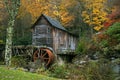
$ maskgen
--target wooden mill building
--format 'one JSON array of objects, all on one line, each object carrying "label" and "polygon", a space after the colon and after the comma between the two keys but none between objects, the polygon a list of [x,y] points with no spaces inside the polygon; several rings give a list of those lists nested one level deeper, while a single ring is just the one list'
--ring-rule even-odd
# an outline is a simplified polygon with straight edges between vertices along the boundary
[{"label": "wooden mill building", "polygon": [[70,50],[75,50],[75,49],[77,45],[77,37],[74,35],[68,32],[58,21],[50,17],[43,14],[37,19],[37,20],[32,27],[33,31],[32,38],[33,42],[32,40],[32,45],[39,46],[45,46],[50,47],[57,53],[58,51],[62,51],[60,52]]}]

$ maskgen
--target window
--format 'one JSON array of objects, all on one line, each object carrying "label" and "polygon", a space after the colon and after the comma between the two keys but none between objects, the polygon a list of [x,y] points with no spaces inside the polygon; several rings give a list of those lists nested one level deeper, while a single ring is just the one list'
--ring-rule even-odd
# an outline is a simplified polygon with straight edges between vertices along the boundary
[{"label": "window", "polygon": [[51,33],[51,28],[48,27],[47,29],[47,33]]}]

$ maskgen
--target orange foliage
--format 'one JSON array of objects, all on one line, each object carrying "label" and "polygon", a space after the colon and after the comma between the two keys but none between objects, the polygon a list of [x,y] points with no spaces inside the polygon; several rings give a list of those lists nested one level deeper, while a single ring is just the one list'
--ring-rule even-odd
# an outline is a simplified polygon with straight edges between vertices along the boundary
[{"label": "orange foliage", "polygon": [[5,5],[4,6],[3,0],[0,0],[0,22],[3,21],[3,20],[5,16],[4,15],[6,14],[7,16],[7,13],[5,13]]},{"label": "orange foliage", "polygon": [[106,20],[108,21],[104,22],[104,28],[106,29],[110,26],[116,21],[114,20]]},{"label": "orange foliage", "polygon": [[48,14],[49,12],[50,11],[46,9],[49,8],[50,5],[45,5],[44,3],[48,4],[46,3],[48,2],[44,2],[47,0],[41,0],[43,1],[39,0],[21,0],[21,6],[19,11],[19,15],[20,17],[23,16],[21,17],[25,16],[25,11],[30,13],[32,17],[32,22],[33,24],[40,15],[42,13]]},{"label": "orange foliage", "polygon": [[102,32],[98,32],[100,33],[94,35],[93,38],[93,39],[95,42],[99,42],[103,40],[104,39],[108,40],[109,38],[110,37]]},{"label": "orange foliage", "polygon": [[[110,26],[116,22],[120,22],[120,13],[119,6],[115,6],[117,5],[113,6],[113,8],[111,10],[111,14],[110,14],[107,16],[108,20],[104,23],[104,28],[106,29]],[[120,4],[119,2],[118,4]]]},{"label": "orange foliage", "polygon": [[102,34],[99,34],[97,35],[99,40],[106,39],[108,39],[108,35],[104,34],[100,33]]},{"label": "orange foliage", "polygon": [[[46,14],[47,15],[55,18],[59,20],[64,26],[68,26],[68,25],[74,18],[74,16],[69,13],[67,9],[73,5],[75,5],[75,1],[71,0],[55,0],[57,1],[53,0],[21,0],[21,6],[19,12],[19,17],[21,17],[25,16],[25,11],[30,13],[32,17],[32,23],[34,23],[38,17],[42,14]],[[72,3],[69,3],[70,2]]]}]

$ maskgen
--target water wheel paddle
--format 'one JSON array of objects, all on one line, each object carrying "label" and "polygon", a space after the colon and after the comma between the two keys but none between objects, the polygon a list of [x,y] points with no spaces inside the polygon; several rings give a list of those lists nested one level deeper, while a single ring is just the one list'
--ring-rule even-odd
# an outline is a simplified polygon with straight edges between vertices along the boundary
[{"label": "water wheel paddle", "polygon": [[[41,48],[37,50],[36,50],[33,55],[34,61],[39,60],[40,58],[41,62],[44,62],[46,67],[48,67],[53,63],[54,59],[54,55],[52,51],[50,49],[46,48]],[[40,64],[41,64],[41,63],[40,62]]]}]

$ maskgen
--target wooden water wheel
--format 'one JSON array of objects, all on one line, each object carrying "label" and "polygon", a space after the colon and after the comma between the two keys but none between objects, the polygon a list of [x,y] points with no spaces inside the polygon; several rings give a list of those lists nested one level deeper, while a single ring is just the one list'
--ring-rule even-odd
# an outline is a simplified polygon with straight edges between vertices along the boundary
[{"label": "wooden water wheel", "polygon": [[[46,48],[41,48],[37,50],[36,50],[33,55],[34,61],[39,60],[41,60],[41,62],[45,63],[45,67],[48,67],[53,63],[54,59],[54,55],[52,51],[50,49]],[[41,63],[40,62],[40,64],[41,64]]]}]

